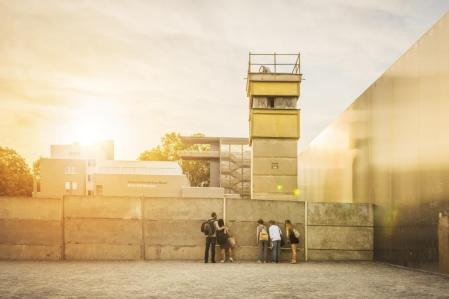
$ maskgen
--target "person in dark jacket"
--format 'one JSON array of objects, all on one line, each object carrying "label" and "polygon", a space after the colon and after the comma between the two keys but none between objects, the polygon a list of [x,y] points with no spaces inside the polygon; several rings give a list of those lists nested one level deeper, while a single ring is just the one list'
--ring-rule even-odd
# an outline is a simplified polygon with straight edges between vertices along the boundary
[{"label": "person in dark jacket", "polygon": [[217,220],[217,216],[215,212],[211,212],[211,218],[207,221],[209,225],[211,228],[210,233],[206,235],[206,242],[204,260],[205,263],[208,263],[209,257],[209,249],[211,253],[211,263],[215,263],[216,240],[216,231],[218,227]]}]

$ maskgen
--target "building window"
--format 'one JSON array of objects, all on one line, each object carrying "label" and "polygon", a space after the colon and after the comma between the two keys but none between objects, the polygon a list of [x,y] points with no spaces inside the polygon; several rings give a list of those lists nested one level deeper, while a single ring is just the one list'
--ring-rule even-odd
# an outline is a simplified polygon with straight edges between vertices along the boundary
[{"label": "building window", "polygon": [[268,102],[268,108],[274,108],[275,106],[275,98],[273,97],[269,97],[267,98]]},{"label": "building window", "polygon": [[[252,102],[253,107],[251,108],[261,108],[265,109],[268,108],[268,102],[267,97],[253,97]],[[228,146],[227,144],[226,147]]]},{"label": "building window", "polygon": [[78,183],[73,181],[72,182],[68,181],[69,182],[65,182],[64,186],[66,191],[73,190],[77,190],[78,188]]},{"label": "building window", "polygon": [[294,97],[277,97],[276,96],[274,105],[276,109],[295,109],[296,107],[297,99]]},{"label": "building window", "polygon": [[78,174],[78,171],[77,167],[71,166],[67,166],[69,167],[65,167],[65,174],[71,175],[72,174]]},{"label": "building window", "polygon": [[277,163],[272,163],[271,166],[272,169],[279,169],[279,164]]}]

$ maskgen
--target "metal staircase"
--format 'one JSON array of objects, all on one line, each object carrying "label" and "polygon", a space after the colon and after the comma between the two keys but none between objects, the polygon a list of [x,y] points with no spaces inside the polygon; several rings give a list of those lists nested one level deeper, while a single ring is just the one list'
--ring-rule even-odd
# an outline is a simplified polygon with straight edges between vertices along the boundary
[{"label": "metal staircase", "polygon": [[220,157],[221,180],[220,182],[221,186],[225,188],[227,193],[236,193],[241,194],[242,197],[250,197],[250,165],[251,167],[250,152],[240,152],[242,153],[223,152]]}]

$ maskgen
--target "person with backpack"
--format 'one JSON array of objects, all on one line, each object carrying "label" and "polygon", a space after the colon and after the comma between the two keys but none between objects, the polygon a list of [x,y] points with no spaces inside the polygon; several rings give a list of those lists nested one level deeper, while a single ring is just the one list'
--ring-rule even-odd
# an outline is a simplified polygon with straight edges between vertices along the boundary
[{"label": "person with backpack", "polygon": [[259,249],[259,258],[258,263],[264,263],[268,262],[267,257],[267,251],[269,244],[269,236],[267,228],[264,224],[264,223],[263,219],[260,219],[256,222],[258,223],[256,229],[256,238]]},{"label": "person with backpack", "polygon": [[270,220],[269,223],[270,223],[269,230],[269,236],[271,240],[272,246],[272,262],[275,263],[279,263],[281,244],[282,236],[282,232],[280,228],[276,225],[274,220]]},{"label": "person with backpack", "polygon": [[292,264],[295,264],[297,260],[297,247],[299,243],[299,239],[300,235],[296,228],[293,225],[290,220],[285,220],[285,228],[287,239],[290,244],[292,252],[292,256],[291,261]]},{"label": "person with backpack", "polygon": [[211,252],[211,263],[215,263],[216,240],[216,232],[218,228],[217,220],[217,216],[215,212],[211,212],[211,218],[204,222],[203,223],[201,227],[201,231],[205,234],[206,238],[206,242],[204,260],[205,263],[208,263],[209,259],[209,248]]},{"label": "person with backpack", "polygon": [[217,242],[220,245],[220,249],[221,257],[220,263],[224,263],[226,259],[226,251],[228,255],[228,259],[231,263],[234,261],[232,255],[232,247],[229,240],[230,236],[229,228],[228,227],[224,225],[224,223],[223,219],[220,219],[216,222],[218,223],[218,227],[216,232],[216,236]]}]

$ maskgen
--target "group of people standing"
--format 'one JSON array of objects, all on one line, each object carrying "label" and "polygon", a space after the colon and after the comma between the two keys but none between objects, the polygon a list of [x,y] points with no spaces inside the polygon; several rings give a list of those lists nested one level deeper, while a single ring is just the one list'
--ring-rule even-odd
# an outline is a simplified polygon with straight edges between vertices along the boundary
[{"label": "group of people standing", "polygon": [[[279,263],[280,253],[280,249],[284,244],[284,240],[282,231],[279,227],[274,220],[271,220],[270,219],[268,229],[263,220],[263,219],[259,219],[257,223],[256,233],[257,243],[259,247],[259,263],[264,263],[268,262],[267,251],[271,244],[272,251],[272,262]],[[290,220],[285,220],[285,229],[287,242],[289,243],[292,251],[291,263],[297,263],[297,254],[296,252],[299,241],[300,234],[293,225]]]},{"label": "group of people standing", "polygon": [[204,262],[208,264],[209,256],[209,249],[211,252],[211,262],[215,264],[215,250],[216,244],[220,245],[220,252],[221,258],[220,262],[224,263],[226,259],[226,253],[230,262],[234,262],[232,255],[232,249],[235,245],[235,240],[232,235],[228,227],[224,225],[224,219],[218,219],[217,221],[217,216],[215,212],[213,212],[210,219],[203,223],[201,227],[201,231],[206,235],[206,245],[204,258]]},{"label": "group of people standing", "polygon": [[[258,219],[256,229],[256,238],[259,249],[259,263],[269,263],[267,252],[270,247],[272,251],[272,258],[271,262],[275,263],[279,263],[280,255],[280,250],[284,243],[284,239],[291,246],[291,263],[297,263],[297,247],[299,243],[300,235],[290,220],[285,220],[285,239],[280,228],[274,220],[270,220],[266,226],[263,219]],[[217,242],[220,247],[221,263],[225,262],[227,256],[229,262],[233,262],[233,249],[236,245],[235,240],[229,229],[224,223],[223,219],[217,219],[217,214],[213,212],[210,219],[203,223],[200,230],[206,235],[206,244],[204,258],[205,263],[209,263],[209,250],[211,254],[211,262],[215,264],[215,249]]]}]

